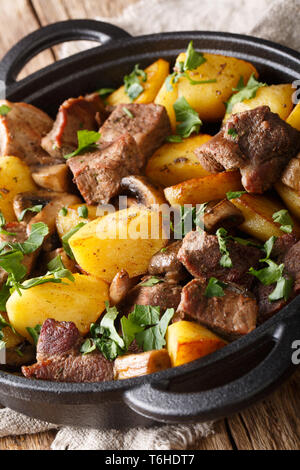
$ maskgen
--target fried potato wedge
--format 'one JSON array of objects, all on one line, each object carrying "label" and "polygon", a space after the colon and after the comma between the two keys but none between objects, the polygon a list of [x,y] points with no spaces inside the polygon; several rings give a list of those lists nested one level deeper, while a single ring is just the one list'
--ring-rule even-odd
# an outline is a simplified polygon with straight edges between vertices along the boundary
[{"label": "fried potato wedge", "polygon": [[275,188],[278,193],[283,201],[284,201],[285,205],[291,213],[292,214],[299,219],[300,219],[300,194],[296,191],[287,186],[281,182],[278,182],[275,184]]},{"label": "fried potato wedge", "polygon": [[184,321],[180,321],[174,323],[168,327],[166,336],[167,348],[171,361],[172,367],[176,367],[195,360],[210,354],[223,347],[227,344],[225,341],[204,327],[194,322]]},{"label": "fried potato wedge", "polygon": [[211,139],[211,136],[203,134],[204,135],[200,135],[188,138],[181,143],[167,143],[158,149],[149,160],[146,169],[146,174],[151,181],[164,187],[171,186],[193,178],[200,178],[209,174],[209,172],[202,167],[198,159],[194,154],[194,150]]},{"label": "fried potato wedge", "polygon": [[38,189],[32,178],[29,167],[19,158],[12,156],[2,156],[0,160],[0,210],[3,214],[7,222],[12,222],[17,220],[13,207],[13,200],[17,194],[27,192],[33,192]]},{"label": "fried potato wedge", "polygon": [[[158,92],[163,84],[169,73],[169,63],[163,59],[159,59],[144,70],[147,75],[147,80],[141,83],[144,89],[144,90],[134,101],[134,103],[144,103],[144,104],[153,102]],[[122,103],[130,103],[131,101],[129,97],[125,92],[124,84],[107,98],[107,103],[112,106],[115,106]]]},{"label": "fried potato wedge", "polygon": [[[63,211],[58,212],[56,219],[56,226],[58,234],[61,238],[65,235],[71,230],[79,224],[83,222],[89,222],[97,218],[97,206],[90,206],[83,204],[75,204],[67,207],[67,212],[65,216]],[[80,207],[86,207],[87,211],[87,217],[80,217]]]},{"label": "fried potato wedge", "polygon": [[26,328],[38,325],[42,325],[45,320],[49,318],[53,318],[58,321],[70,321],[74,322],[79,331],[83,334],[87,334],[90,328],[90,324],[94,322],[98,319],[105,308],[105,302],[109,300],[109,288],[107,283],[92,276],[78,274],[74,274],[75,282],[72,282],[67,279],[62,283],[58,284],[54,283],[47,283],[35,286],[27,290],[22,291],[22,297],[16,291],[12,294],[7,303],[7,310],[9,321],[18,333],[32,342],[32,339]]},{"label": "fried potato wedge", "polygon": [[126,209],[106,215],[87,224],[71,237],[69,241],[70,246],[74,254],[76,261],[83,270],[88,273],[103,279],[108,282],[111,282],[117,273],[123,269],[126,270],[130,277],[138,276],[147,272],[149,262],[153,255],[165,246],[168,240],[163,231],[161,213],[136,206],[133,206],[128,209]]},{"label": "fried potato wedge", "polygon": [[[273,236],[280,237],[285,233],[280,228],[280,224],[274,222],[272,217],[274,213],[284,209],[284,206],[276,201],[267,196],[244,194],[239,198],[231,200],[234,205],[240,209],[244,216],[245,220],[239,227],[239,229],[256,238],[264,242]],[[300,235],[300,224],[294,219],[294,232],[296,235]]]},{"label": "fried potato wedge", "polygon": [[[155,100],[155,104],[160,104],[166,107],[174,131],[176,122],[173,105],[177,98],[184,96],[192,108],[196,110],[203,121],[214,122],[223,119],[226,111],[224,103],[226,103],[232,94],[238,83],[242,76],[246,84],[253,72],[257,78],[258,76],[257,71],[253,65],[248,62],[235,58],[212,54],[203,54],[206,61],[196,69],[188,72],[191,79],[195,81],[199,81],[216,80],[212,83],[196,84],[191,84],[187,77],[181,77],[173,86],[173,90],[169,91],[164,83]],[[181,52],[176,61],[177,63],[185,61],[186,54]]]},{"label": "fried potato wedge", "polygon": [[300,103],[298,103],[293,110],[286,120],[288,124],[300,131]]},{"label": "fried potato wedge", "polygon": [[195,205],[215,200],[223,199],[226,197],[226,193],[230,191],[238,191],[243,190],[240,173],[239,171],[227,171],[215,174],[211,174],[202,178],[197,178],[182,182],[174,186],[169,187],[164,190],[166,199],[167,199],[171,206],[178,205],[191,204]]},{"label": "fried potato wedge", "polygon": [[142,353],[132,354],[121,356],[116,359],[114,365],[114,376],[115,380],[119,380],[146,375],[160,371],[171,367],[171,363],[169,355],[167,349],[163,349],[159,350],[154,350]]},{"label": "fried potato wedge", "polygon": [[[291,84],[283,84],[279,85],[274,85],[263,87],[258,89],[254,98],[235,104],[232,110],[232,114],[238,113],[253,109],[260,106],[269,106],[272,112],[277,114],[282,118],[280,119],[286,120],[293,108],[292,96],[294,92],[294,90]],[[225,115],[225,120],[231,115],[229,114]]]}]

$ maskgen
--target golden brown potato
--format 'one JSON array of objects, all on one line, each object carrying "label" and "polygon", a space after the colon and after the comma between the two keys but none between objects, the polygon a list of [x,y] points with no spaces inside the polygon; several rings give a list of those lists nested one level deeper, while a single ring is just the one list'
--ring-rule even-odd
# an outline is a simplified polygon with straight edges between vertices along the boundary
[{"label": "golden brown potato", "polygon": [[17,221],[13,207],[13,202],[14,198],[17,194],[30,191],[34,192],[37,188],[33,180],[28,166],[19,158],[12,156],[2,156],[0,159],[0,210],[3,214],[7,222]]},{"label": "golden brown potato", "polygon": [[38,285],[27,290],[23,290],[21,297],[16,290],[7,301],[7,311],[9,320],[17,332],[32,342],[32,339],[26,328],[38,325],[42,325],[46,319],[52,318],[58,321],[73,321],[82,334],[87,334],[90,328],[90,324],[97,320],[105,308],[105,301],[109,301],[108,288],[108,284],[103,281],[92,276],[78,274],[74,274],[75,282],[67,280],[60,284],[48,283]]},{"label": "golden brown potato", "polygon": [[[141,82],[144,90],[134,101],[136,103],[149,103],[153,102],[158,92],[165,80],[169,73],[169,63],[162,59],[158,59],[158,60],[145,69],[145,71],[147,74],[147,79],[145,82]],[[122,86],[110,95],[107,99],[107,103],[112,106],[114,106],[123,103],[130,103],[131,101],[129,97],[125,92],[125,88],[126,87]]]},{"label": "golden brown potato", "polygon": [[287,119],[287,123],[291,125],[293,127],[300,131],[300,103],[298,103],[290,114]]},{"label": "golden brown potato", "polygon": [[276,190],[285,204],[285,205],[291,213],[292,214],[299,219],[300,219],[300,194],[296,191],[283,184],[282,182],[277,182],[275,185]]},{"label": "golden brown potato", "polygon": [[[265,105],[270,107],[271,111],[278,114],[281,118],[281,119],[286,120],[293,108],[292,96],[294,92],[292,85],[288,84],[283,84],[279,85],[272,85],[267,87],[263,87],[258,89],[254,98],[235,104],[232,110],[232,114],[234,114],[253,109],[257,107]],[[229,114],[225,115],[225,120],[231,115]]]},{"label": "golden brown potato", "polygon": [[32,173],[32,177],[35,182],[38,186],[52,191],[59,192],[69,192],[72,188],[72,180],[69,169],[67,165],[63,163],[51,166],[43,166],[37,169]]},{"label": "golden brown potato", "polygon": [[177,204],[182,205],[187,204],[191,204],[195,205],[215,200],[225,199],[226,193],[230,191],[238,191],[243,189],[241,182],[240,171],[228,171],[209,175],[202,178],[192,179],[170,187],[164,190],[166,198],[172,207]]},{"label": "golden brown potato", "polygon": [[166,336],[167,348],[171,360],[172,368],[195,360],[210,354],[223,347],[227,344],[226,342],[204,327],[194,322],[184,321],[180,321],[174,323],[168,327]]},{"label": "golden brown potato", "polygon": [[[184,96],[192,108],[196,110],[203,121],[217,121],[223,119],[225,112],[225,104],[233,93],[232,89],[236,88],[241,77],[243,77],[246,84],[253,73],[258,77],[258,73],[252,64],[236,58],[212,54],[203,54],[207,61],[195,70],[188,72],[189,76],[195,81],[210,80],[216,80],[216,83],[211,83],[192,85],[186,77],[182,77],[173,86],[173,91],[168,91],[165,83],[155,99],[155,103],[165,106],[169,115],[173,130],[175,130],[176,122],[173,105],[177,98]],[[184,62],[186,54],[182,52],[178,57],[176,62]]]},{"label": "golden brown potato", "polygon": [[171,367],[171,363],[169,355],[167,349],[162,349],[160,350],[155,350],[142,353],[132,354],[119,357],[115,360],[114,367],[114,376],[115,380],[121,380],[139,376],[141,376],[157,372]]},{"label": "golden brown potato", "polygon": [[83,270],[88,273],[103,279],[108,282],[111,282],[116,274],[123,269],[127,271],[130,277],[134,277],[143,274],[147,272],[149,262],[153,255],[168,244],[162,228],[161,214],[144,208],[131,206],[131,208],[108,214],[87,224],[71,237],[69,241],[70,246],[74,254],[76,261]]},{"label": "golden brown potato", "polygon": [[[266,196],[245,194],[239,198],[231,200],[234,205],[240,209],[243,214],[245,219],[244,223],[239,226],[240,229],[250,235],[264,242],[272,236],[280,237],[284,234],[280,229],[280,224],[274,222],[272,217],[274,213],[284,209],[284,206],[272,199]],[[298,222],[294,220],[294,233],[300,236],[300,227]]]},{"label": "golden brown potato", "polygon": [[[66,208],[68,213],[65,216],[63,212],[59,211],[56,218],[56,226],[58,234],[61,238],[65,235],[77,225],[83,222],[88,222],[94,220],[97,216],[97,206],[89,206],[85,204],[76,204],[70,206]],[[78,209],[84,206],[88,209],[88,214],[87,218],[82,218],[79,214]]]},{"label": "golden brown potato", "polygon": [[207,175],[210,173],[202,167],[198,159],[194,154],[194,150],[212,138],[208,135],[198,135],[187,139],[180,143],[167,143],[158,149],[149,160],[146,169],[146,175],[155,183],[165,187],[174,185],[192,178],[199,178]]}]

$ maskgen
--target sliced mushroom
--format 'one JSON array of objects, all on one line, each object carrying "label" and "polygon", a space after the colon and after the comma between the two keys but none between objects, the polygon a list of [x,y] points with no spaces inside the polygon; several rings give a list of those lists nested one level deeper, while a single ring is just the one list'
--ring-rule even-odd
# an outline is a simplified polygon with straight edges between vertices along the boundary
[{"label": "sliced mushroom", "polygon": [[36,168],[34,172],[32,173],[32,177],[36,184],[41,187],[47,189],[58,192],[67,192],[72,190],[72,179],[70,171],[66,164],[59,164],[55,165],[49,166],[44,166]]},{"label": "sliced mushroom", "polygon": [[157,253],[151,258],[148,269],[149,274],[156,276],[157,275],[164,275],[166,279],[170,282],[179,282],[187,278],[188,273],[187,272],[181,263],[177,258],[177,254],[183,242],[179,240],[171,244],[165,248]]},{"label": "sliced mushroom", "polygon": [[6,348],[6,366],[10,369],[17,369],[23,365],[27,365],[31,363],[35,360],[36,354],[35,347],[27,342],[23,342],[22,344],[17,347],[13,348]]},{"label": "sliced mushroom", "polygon": [[286,185],[295,190],[299,192],[300,190],[300,152],[297,157],[292,159],[287,166],[282,175],[282,182]]},{"label": "sliced mushroom", "polygon": [[110,286],[109,293],[110,301],[112,305],[116,305],[120,303],[126,296],[129,291],[137,284],[138,280],[137,278],[130,278],[126,270],[122,270],[117,273],[112,282]]},{"label": "sliced mushroom", "polygon": [[[39,190],[35,192],[30,192],[20,193],[16,195],[13,201],[13,206],[15,214],[18,220],[24,210],[38,205],[42,205],[43,207],[50,203],[54,199],[60,196],[60,193],[51,192],[44,190]],[[27,211],[24,216],[23,220],[28,223],[34,216],[34,212]]]},{"label": "sliced mushroom", "polygon": [[221,227],[228,229],[238,226],[244,222],[244,218],[242,212],[229,201],[227,199],[219,202],[211,207],[211,206],[208,207],[203,217],[204,227],[207,232],[214,233]]},{"label": "sliced mushroom", "polygon": [[166,200],[162,189],[158,187],[153,185],[146,177],[142,176],[135,176],[133,175],[122,178],[121,185],[124,190],[135,196],[139,203],[147,207],[152,207],[156,205],[166,204]]}]

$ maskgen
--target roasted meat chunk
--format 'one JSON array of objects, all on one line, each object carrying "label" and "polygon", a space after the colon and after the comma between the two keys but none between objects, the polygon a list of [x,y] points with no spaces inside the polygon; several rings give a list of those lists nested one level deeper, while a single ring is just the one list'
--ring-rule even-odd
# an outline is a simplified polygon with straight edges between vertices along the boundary
[{"label": "roasted meat chunk", "polygon": [[100,203],[105,204],[109,202],[111,198],[117,195],[120,191],[122,178],[131,174],[138,174],[141,167],[141,157],[134,138],[128,134],[124,134],[111,143],[101,146],[98,150],[74,157],[68,160],[68,165],[74,176],[74,181],[86,202],[89,204],[95,204]]},{"label": "roasted meat chunk", "polygon": [[268,189],[279,179],[282,172],[292,158],[296,156],[300,148],[300,132],[295,129],[281,119],[278,115],[271,112],[269,107],[263,106],[255,109],[232,115],[223,126],[220,132],[208,142],[194,151],[201,163],[208,171],[217,172],[232,169],[240,169],[242,176],[242,184],[249,193],[262,193]]},{"label": "roasted meat chunk", "polygon": [[53,123],[52,119],[45,113],[39,109],[27,103],[12,103],[1,99],[0,106],[6,105],[10,111],[4,116],[0,116],[0,155],[12,155],[21,158],[25,163],[31,167],[35,167],[41,165],[51,165],[59,162],[58,160],[49,155],[41,146],[41,139],[51,130]]},{"label": "roasted meat chunk", "polygon": [[59,322],[52,319],[47,319],[43,324],[37,346],[37,363],[31,366],[21,368],[25,377],[62,382],[99,382],[113,380],[113,363],[107,360],[98,350],[86,355],[80,354],[80,348],[84,340],[73,322]]},{"label": "roasted meat chunk", "polygon": [[181,301],[178,307],[178,312],[184,315],[187,315],[189,319],[193,319],[217,333],[226,339],[233,340],[240,336],[247,334],[255,329],[258,312],[258,306],[255,297],[248,291],[233,284],[228,284],[224,290],[224,296],[209,298],[205,296],[205,292],[207,284],[199,279],[194,279],[183,288],[181,297]]},{"label": "roasted meat chunk", "polygon": [[281,299],[277,301],[270,301],[269,298],[270,294],[274,291],[276,284],[266,286],[262,284],[258,284],[256,288],[256,294],[258,299],[259,309],[259,316],[258,320],[261,324],[275,314],[297,295],[300,293],[300,241],[297,242],[292,235],[285,235],[277,240],[272,253],[273,255],[277,255],[277,263],[284,263],[284,277],[293,279],[294,283],[292,292],[288,301]]},{"label": "roasted meat chunk", "polygon": [[168,308],[173,308],[176,310],[180,301],[182,287],[176,284],[167,282],[162,279],[160,280],[162,281],[154,285],[143,285],[152,277],[146,276],[141,283],[136,286],[132,289],[130,291],[124,300],[121,310],[125,313],[129,313],[133,310],[135,305],[142,305],[161,306],[161,313]]},{"label": "roasted meat chunk", "polygon": [[104,105],[98,93],[94,93],[85,97],[81,96],[77,98],[71,98],[65,101],[60,107],[53,128],[42,140],[42,147],[54,158],[63,160],[64,155],[71,153],[77,148],[78,144],[77,132],[80,130],[98,130],[99,126],[104,120],[106,114]]},{"label": "roasted meat chunk", "polygon": [[100,130],[101,136],[103,141],[111,142],[127,132],[134,137],[142,157],[142,167],[146,161],[163,142],[167,136],[171,134],[171,129],[168,115],[164,107],[152,103],[150,104],[121,104],[117,106],[103,125]]},{"label": "roasted meat chunk", "polygon": [[292,159],[284,171],[281,179],[284,184],[297,191],[300,192],[300,152],[297,157]]},{"label": "roasted meat chunk", "polygon": [[203,281],[208,281],[212,276],[224,282],[231,282],[245,287],[250,288],[253,282],[253,277],[248,272],[251,266],[255,267],[262,256],[261,250],[252,246],[246,246],[232,240],[227,241],[227,246],[232,262],[232,268],[225,268],[220,265],[220,261],[222,256],[216,235],[210,235],[203,231],[194,231],[188,233],[185,237],[178,253],[178,258],[190,273],[193,276]]}]

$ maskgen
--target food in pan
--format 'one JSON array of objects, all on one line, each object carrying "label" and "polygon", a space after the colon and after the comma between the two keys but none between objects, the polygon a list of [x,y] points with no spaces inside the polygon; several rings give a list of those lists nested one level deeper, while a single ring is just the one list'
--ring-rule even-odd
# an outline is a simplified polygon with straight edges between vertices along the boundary
[{"label": "food in pan", "polygon": [[291,84],[264,84],[253,64],[235,58],[197,52],[191,43],[178,57],[170,74],[170,63],[161,58],[143,70],[137,63],[118,90],[103,89],[88,95],[67,99],[60,107],[54,121],[44,112],[29,104],[4,101],[0,103],[0,346],[6,353],[6,370],[20,370],[27,378],[67,382],[96,382],[127,379],[179,366],[208,355],[249,333],[280,310],[300,293],[300,105],[293,105]]}]

